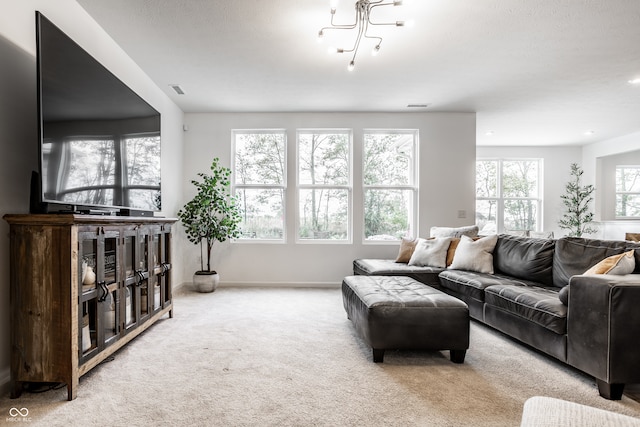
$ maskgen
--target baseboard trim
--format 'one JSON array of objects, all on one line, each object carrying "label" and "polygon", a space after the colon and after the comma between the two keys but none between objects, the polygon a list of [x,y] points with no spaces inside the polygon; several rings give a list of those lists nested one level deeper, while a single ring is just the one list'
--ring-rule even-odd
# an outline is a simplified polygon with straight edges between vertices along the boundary
[{"label": "baseboard trim", "polygon": [[[249,287],[294,288],[320,288],[335,289],[340,288],[342,282],[236,282],[233,281],[229,282],[220,282],[219,287]],[[184,282],[172,288],[176,291],[180,289],[188,289],[192,286],[191,282]]]},{"label": "baseboard trim", "polygon": [[275,287],[298,288],[339,288],[342,283],[330,282],[221,282],[220,285],[222,287]]}]

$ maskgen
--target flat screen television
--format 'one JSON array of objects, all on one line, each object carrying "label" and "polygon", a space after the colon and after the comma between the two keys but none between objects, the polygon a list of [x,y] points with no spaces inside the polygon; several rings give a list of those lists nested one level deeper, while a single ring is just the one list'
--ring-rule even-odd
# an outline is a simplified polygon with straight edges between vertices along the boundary
[{"label": "flat screen television", "polygon": [[31,213],[67,211],[89,213],[151,214],[161,209],[160,163],[161,155],[161,116],[158,112],[44,16],[36,11],[37,75],[39,139],[38,143],[39,169],[32,177]]}]

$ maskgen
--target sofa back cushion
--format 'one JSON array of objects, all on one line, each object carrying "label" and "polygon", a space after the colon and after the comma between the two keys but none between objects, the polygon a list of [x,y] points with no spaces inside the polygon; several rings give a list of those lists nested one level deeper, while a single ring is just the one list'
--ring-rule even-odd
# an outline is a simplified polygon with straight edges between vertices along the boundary
[{"label": "sofa back cushion", "polygon": [[533,281],[549,286],[553,286],[553,275],[552,271],[554,256],[555,241],[551,239],[538,239],[502,234],[500,234],[494,252],[494,270],[498,273],[521,279]]},{"label": "sofa back cushion", "polygon": [[601,240],[571,237],[564,237],[557,240],[553,268],[553,281],[555,286],[562,287],[568,284],[570,278],[574,275],[580,275],[585,273],[589,269],[601,261],[610,256],[622,253],[635,248],[636,272],[639,272],[640,252],[640,244],[627,241]]}]

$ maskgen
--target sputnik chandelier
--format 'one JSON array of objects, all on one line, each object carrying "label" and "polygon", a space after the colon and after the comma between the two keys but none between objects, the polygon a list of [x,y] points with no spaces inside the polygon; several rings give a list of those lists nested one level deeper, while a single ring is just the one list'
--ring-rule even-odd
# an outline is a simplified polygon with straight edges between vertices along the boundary
[{"label": "sputnik chandelier", "polygon": [[397,0],[389,2],[384,2],[384,0],[357,0],[355,3],[355,23],[343,25],[334,23],[334,19],[336,14],[337,0],[331,0],[331,25],[321,29],[318,34],[318,40],[321,42],[325,31],[330,30],[350,30],[357,29],[357,35],[352,49],[336,48],[330,48],[331,53],[354,53],[348,67],[350,71],[354,69],[355,65],[355,60],[363,37],[368,39],[372,39],[376,42],[372,52],[374,56],[379,52],[383,38],[379,36],[369,34],[369,26],[392,26],[401,27],[405,26],[405,21],[385,22],[371,22],[371,14],[374,8],[384,6],[400,6],[404,2],[401,0]]}]

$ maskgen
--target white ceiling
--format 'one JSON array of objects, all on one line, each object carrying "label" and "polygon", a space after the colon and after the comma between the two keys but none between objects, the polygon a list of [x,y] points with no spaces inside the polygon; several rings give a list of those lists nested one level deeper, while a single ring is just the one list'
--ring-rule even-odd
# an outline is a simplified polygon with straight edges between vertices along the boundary
[{"label": "white ceiling", "polygon": [[[380,7],[386,19],[414,19],[414,28],[389,28],[378,57],[368,54],[373,44],[363,45],[353,72],[347,72],[348,54],[327,55],[327,47],[317,43],[317,31],[330,22],[329,0],[76,0],[185,112],[392,112],[425,111],[477,113],[477,140],[479,145],[550,145],[583,144],[640,131],[640,85],[630,85],[629,80],[640,77],[640,0],[412,0],[399,7]],[[353,0],[341,0],[335,21],[342,23],[353,21]],[[187,94],[179,97],[168,85],[179,83]],[[408,104],[429,103],[428,109],[407,108]],[[589,130],[596,133],[590,137],[583,134]]]}]

